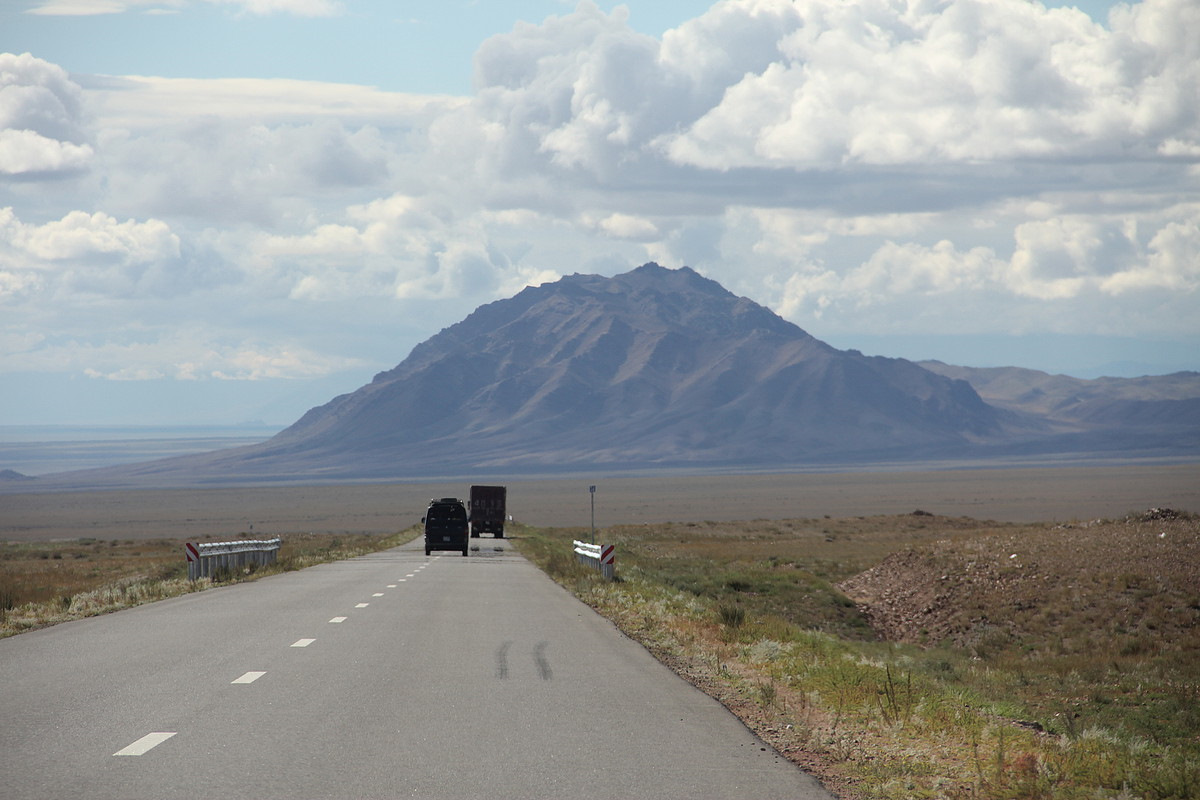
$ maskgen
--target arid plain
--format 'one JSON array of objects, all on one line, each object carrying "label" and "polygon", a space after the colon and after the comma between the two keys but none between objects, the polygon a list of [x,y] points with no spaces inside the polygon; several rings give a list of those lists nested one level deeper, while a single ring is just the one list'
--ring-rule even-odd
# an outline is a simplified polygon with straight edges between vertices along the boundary
[{"label": "arid plain", "polygon": [[508,484],[510,512],[520,523],[551,527],[589,527],[592,517],[590,485],[595,485],[595,523],[598,528],[619,524],[867,516],[910,512],[918,509],[941,515],[1010,522],[1089,520],[1160,506],[1200,512],[1200,464],[1164,465],[1118,465],[726,475],[605,475],[526,479],[496,477],[397,483],[235,488],[128,490],[0,494],[0,540],[192,538],[299,533],[391,533],[418,523],[429,497],[466,496],[471,482]]}]

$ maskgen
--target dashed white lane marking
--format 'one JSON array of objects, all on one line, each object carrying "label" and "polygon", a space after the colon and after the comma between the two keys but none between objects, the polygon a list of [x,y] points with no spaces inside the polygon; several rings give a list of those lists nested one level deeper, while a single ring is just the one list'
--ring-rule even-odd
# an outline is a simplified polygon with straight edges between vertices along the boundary
[{"label": "dashed white lane marking", "polygon": [[302,648],[306,647],[310,645],[317,640],[313,638],[302,638],[293,643],[290,647],[297,648]]},{"label": "dashed white lane marking", "polygon": [[398,579],[398,582],[406,582],[407,578],[400,578],[402,579]]},{"label": "dashed white lane marking", "polygon": [[343,616],[339,616],[333,618],[328,621],[331,623],[341,623],[346,621],[347,617]]},{"label": "dashed white lane marking", "polygon": [[155,732],[146,735],[123,749],[113,754],[115,756],[140,756],[167,740],[176,735],[176,732]]},{"label": "dashed white lane marking", "polygon": [[257,680],[267,673],[264,671],[250,671],[231,682],[233,684],[250,684]]},{"label": "dashed white lane marking", "polygon": [[397,588],[397,584],[388,584],[386,588],[392,589]]},{"label": "dashed white lane marking", "polygon": [[410,573],[406,575],[406,578],[411,578],[415,576],[415,573]]},{"label": "dashed white lane marking", "polygon": [[383,597],[384,595],[384,593],[375,593],[371,596],[376,597]]},{"label": "dashed white lane marking", "polygon": [[365,608],[369,606],[369,603],[359,603],[354,607],[359,608]]}]

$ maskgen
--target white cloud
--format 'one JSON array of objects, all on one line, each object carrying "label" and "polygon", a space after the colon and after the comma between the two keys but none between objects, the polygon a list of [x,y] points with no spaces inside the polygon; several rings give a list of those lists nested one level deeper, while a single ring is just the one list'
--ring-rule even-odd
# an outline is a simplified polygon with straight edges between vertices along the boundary
[{"label": "white cloud", "polygon": [[[1074,9],[1047,9],[1037,4],[957,0],[936,6],[830,0],[720,3],[704,17],[712,28],[745,25],[768,8],[775,12],[778,57],[765,67],[753,63],[695,123],[659,139],[662,147],[678,163],[720,170],[747,167],[819,168],[845,164],[969,163],[1011,158],[1151,154],[1168,143],[1174,151],[1200,142],[1200,120],[1194,100],[1200,81],[1200,13],[1192,0],[1148,0],[1114,17],[1111,33]],[[708,32],[696,22],[675,32],[681,38]]]},{"label": "white cloud", "polygon": [[121,13],[141,5],[162,5],[157,2],[140,2],[136,0],[44,0],[39,4],[34,6],[25,13],[38,15],[57,16],[88,16]]},{"label": "white cloud", "polygon": [[251,14],[262,15],[285,13],[308,17],[322,17],[339,15],[344,12],[343,4],[334,0],[203,0],[212,3],[233,6]]},{"label": "white cloud", "polygon": [[412,150],[434,117],[465,102],[459,98],[411,96],[363,87],[278,80],[192,80],[145,78],[89,79],[88,106],[101,123],[97,159],[107,179],[103,198],[96,200],[114,213],[184,216],[223,226],[247,223],[271,227],[297,224],[316,210],[365,202],[388,191],[388,182],[411,175],[419,163]]},{"label": "white cloud", "polygon": [[25,264],[51,270],[55,262],[115,261],[122,264],[140,264],[178,257],[180,253],[180,240],[163,221],[157,220],[120,222],[101,212],[91,214],[81,211],[70,212],[60,220],[38,225],[21,223],[11,208],[0,209],[0,258],[12,265]]},{"label": "white cloud", "polygon": [[87,167],[93,155],[82,111],[82,92],[61,67],[26,54],[0,53],[0,174],[19,175],[49,175],[80,170]]},{"label": "white cloud", "polygon": [[588,214],[584,215],[583,220],[585,225],[613,238],[651,242],[658,240],[661,236],[659,229],[651,220],[641,217],[617,212],[602,217],[598,217]]},{"label": "white cloud", "polygon": [[182,332],[164,332],[153,342],[109,342],[99,346],[89,346],[73,343],[51,348],[53,358],[92,378],[119,381],[141,381],[167,378],[181,380],[245,380],[300,379],[319,377],[362,364],[359,360],[327,356],[296,344],[249,342],[233,343],[217,340],[201,329]]},{"label": "white cloud", "polygon": [[124,263],[142,263],[179,256],[179,240],[162,221],[154,220],[143,222],[128,220],[123,223],[101,212],[91,214],[75,210],[62,219],[39,226],[19,225],[9,241],[17,248],[34,257],[46,261],[78,260],[98,256],[112,256]]},{"label": "white cloud", "polygon": [[39,290],[42,283],[40,276],[29,270],[15,270],[0,268],[0,306],[12,305],[17,298]]},{"label": "white cloud", "polygon": [[43,0],[26,12],[31,14],[53,16],[89,16],[126,13],[136,11],[148,13],[158,13],[178,11],[192,5],[205,3],[232,7],[247,14],[264,15],[283,13],[309,17],[336,16],[344,12],[343,4],[334,0],[196,0],[190,3],[185,0]]},{"label": "white cloud", "polygon": [[1056,218],[1047,220],[1026,222],[1018,225],[1015,232],[1016,250],[1012,258],[1007,283],[1017,293],[1041,299],[1063,299],[1078,296],[1089,283],[1089,268],[1096,252],[1102,244],[1095,221],[1087,220]]},{"label": "white cloud", "polygon": [[317,119],[334,120],[347,127],[357,124],[390,125],[399,128],[423,126],[432,118],[467,102],[465,98],[440,95],[433,96],[383,91],[370,86],[286,79],[226,78],[205,79],[140,76],[87,78],[89,104],[96,116],[102,116],[108,126],[135,129],[143,129],[164,124],[176,124],[189,119],[219,119],[266,124],[310,124]]},{"label": "white cloud", "polygon": [[7,130],[0,130],[0,173],[14,175],[68,172],[85,168],[92,158],[93,150],[89,145],[76,145],[69,142],[61,142],[41,135],[31,130]]},{"label": "white cloud", "polygon": [[784,286],[780,307],[781,313],[794,319],[812,315],[819,318],[833,308],[850,314],[874,306],[910,305],[922,315],[938,316],[930,311],[943,306],[952,295],[966,296],[979,291],[994,291],[997,287],[997,275],[1004,266],[991,250],[979,246],[962,252],[951,241],[942,240],[929,247],[913,243],[885,242],[865,261],[842,272],[817,263],[811,264],[791,275]]},{"label": "white cloud", "polygon": [[485,40],[475,57],[476,96],[469,110],[448,120],[439,131],[451,135],[454,128],[466,125],[479,132],[484,158],[500,173],[511,174],[540,161],[558,169],[605,173],[634,162],[653,130],[655,115],[649,105],[657,98],[667,100],[660,82],[671,79],[657,64],[658,42],[629,29],[623,7],[607,16],[588,0],[583,0],[572,15],[547,20],[542,26],[519,24],[512,33]]},{"label": "white cloud", "polygon": [[1117,296],[1144,290],[1164,289],[1192,295],[1200,289],[1200,204],[1192,204],[1174,210],[1174,218],[1154,233],[1142,260],[1103,279],[1099,287],[1106,293]]},{"label": "white cloud", "polygon": [[369,126],[350,131],[334,120],[304,125],[248,125],[217,119],[184,120],[172,127],[143,130],[134,134],[116,133],[103,137],[104,161],[111,171],[106,196],[111,207],[132,213],[139,210],[161,215],[184,215],[227,225],[250,221],[269,227],[291,216],[303,217],[323,195],[335,196],[342,191],[376,191],[387,179],[396,155],[379,131]]},{"label": "white cloud", "polygon": [[6,290],[0,290],[0,303],[48,304],[63,311],[88,296],[160,298],[164,296],[185,294],[207,280],[183,260],[181,238],[164,222],[155,218],[141,222],[132,219],[122,222],[102,212],[71,211],[62,218],[39,225],[21,222],[10,207],[0,209],[0,270],[6,274]]},{"label": "white cloud", "polygon": [[[726,0],[656,41],[630,30],[621,13],[607,15],[585,0],[574,13],[486,40],[475,58],[477,93],[468,105],[450,110],[432,124],[428,167],[436,163],[461,192],[491,207],[522,206],[579,218],[616,213],[647,216],[643,208],[621,205],[631,199],[675,202],[690,213],[721,213],[728,204],[824,209],[865,209],[862,218],[1021,197],[1028,203],[1031,188],[1050,179],[1087,186],[1114,179],[1111,165],[1161,160],[1167,166],[1155,180],[1165,183],[1200,142],[1200,44],[1200,24],[1192,0],[1147,0],[1119,16],[1111,32],[1074,9],[1052,9],[1015,0],[901,4],[874,0]],[[634,188],[660,190],[660,195],[630,193]],[[599,207],[588,193],[612,204]]]},{"label": "white cloud", "polygon": [[254,380],[315,378],[362,365],[362,360],[325,354],[282,336],[267,342],[248,332],[230,332],[214,333],[211,329],[186,323],[152,329],[143,325],[114,323],[103,341],[92,341],[77,334],[46,336],[13,331],[0,332],[0,369],[6,372],[30,370],[76,373],[99,379],[119,381],[138,381],[164,379],[191,380]]},{"label": "white cloud", "polygon": [[[1130,309],[1172,306],[1200,290],[1200,206],[1192,204],[1132,217],[1067,215],[1023,222],[1014,226],[1010,256],[985,246],[963,247],[947,239],[929,245],[883,240],[864,260],[836,267],[824,258],[821,247],[812,248],[803,264],[794,265],[780,295],[779,310],[791,319],[822,318],[833,312],[857,317],[862,330],[878,324],[884,316],[891,316],[889,324],[929,333],[970,332],[994,327],[1002,330],[1018,315],[1054,313],[1058,318],[1042,320],[1047,328],[1061,329],[1064,324],[1088,331],[1103,323],[1097,308],[1117,309],[1122,302]],[[1193,330],[1193,320],[1173,314],[1153,323],[1154,330]],[[991,307],[990,316],[978,319],[979,309]],[[911,309],[908,318],[896,313],[901,308]],[[778,232],[764,228],[764,237],[773,237]],[[1015,317],[1005,317],[999,309],[1008,309]]]}]

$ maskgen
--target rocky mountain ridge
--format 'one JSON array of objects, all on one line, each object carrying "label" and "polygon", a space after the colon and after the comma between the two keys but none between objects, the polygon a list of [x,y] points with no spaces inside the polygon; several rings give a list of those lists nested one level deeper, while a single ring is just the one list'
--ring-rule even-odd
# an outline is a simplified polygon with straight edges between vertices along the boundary
[{"label": "rocky mountain ridge", "polygon": [[986,405],[966,382],[935,375],[910,362],[835,350],[764,308],[687,269],[671,270],[651,264],[613,278],[577,274],[485,306],[415,348],[406,360],[357,391],[313,410],[276,438],[275,444],[318,449],[329,461],[384,456],[400,447],[428,465],[469,463],[482,468],[547,465],[607,466],[764,465],[882,453],[927,452],[987,440],[1025,425],[1016,416]]},{"label": "rocky mountain ridge", "polygon": [[937,374],[969,382],[986,402],[998,407],[1042,418],[1053,424],[1068,428],[1092,425],[1117,425],[1130,427],[1195,426],[1200,422],[1200,372],[1181,372],[1160,376],[1083,379],[1014,367],[992,368],[973,368],[949,365],[936,361],[920,361],[919,365]]}]

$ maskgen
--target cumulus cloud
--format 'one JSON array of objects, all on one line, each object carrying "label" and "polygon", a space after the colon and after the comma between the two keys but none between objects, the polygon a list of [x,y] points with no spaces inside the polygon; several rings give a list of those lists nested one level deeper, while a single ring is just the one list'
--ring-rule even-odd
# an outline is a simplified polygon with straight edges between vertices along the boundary
[{"label": "cumulus cloud", "polygon": [[554,279],[559,273],[517,264],[509,252],[522,252],[523,245],[507,246],[498,232],[538,219],[536,213],[462,214],[441,202],[398,194],[347,208],[344,223],[321,225],[302,233],[260,235],[245,243],[248,262],[252,262],[259,279],[274,281],[292,300],[311,301],[342,300],[357,297],[384,297],[418,303],[430,299],[490,300],[499,291],[516,291],[528,284]]},{"label": "cumulus cloud", "polygon": [[641,217],[618,212],[599,217],[586,213],[583,218],[584,224],[606,235],[615,238],[651,242],[657,241],[661,236],[659,229],[651,220]]},{"label": "cumulus cloud", "polygon": [[90,214],[75,210],[60,220],[37,226],[16,224],[14,234],[9,241],[17,248],[39,259],[46,261],[78,260],[90,257],[114,257],[123,263],[140,263],[179,256],[179,241],[166,224],[158,220],[139,222],[132,220],[121,222],[103,213]]},{"label": "cumulus cloud", "polygon": [[1155,232],[1147,247],[1144,258],[1128,268],[1108,276],[1101,281],[1100,287],[1106,294],[1119,295],[1149,289],[1163,289],[1191,294],[1200,289],[1200,204],[1190,204],[1173,210],[1171,221]]},{"label": "cumulus cloud", "polygon": [[1074,8],[1048,9],[1036,3],[959,0],[935,4],[878,0],[727,0],[657,40],[631,31],[620,8],[609,16],[586,0],[572,14],[489,39],[475,57],[476,99],[467,113],[486,155],[499,167],[583,170],[604,179],[645,169],[647,162],[717,171],[745,169],[829,170],[851,165],[973,164],[1008,159],[1147,157],[1191,152],[1200,142],[1200,10],[1192,0],[1147,0],[1113,14],[1110,31]]},{"label": "cumulus cloud", "polygon": [[155,219],[122,221],[102,212],[71,211],[61,219],[39,224],[23,223],[9,207],[0,210],[0,268],[7,276],[2,282],[8,290],[0,289],[0,304],[38,297],[50,304],[69,305],[76,299],[87,296],[155,298],[186,293],[209,281],[209,276],[202,276],[183,257],[181,239],[165,222]]},{"label": "cumulus cloud", "polygon": [[0,209],[0,242],[12,256],[30,257],[36,262],[80,261],[90,258],[113,259],[126,264],[141,263],[179,256],[179,240],[161,220],[120,222],[101,212],[91,214],[81,211],[70,212],[60,220],[38,225],[22,223],[10,208]]},{"label": "cumulus cloud", "polygon": [[86,167],[93,156],[82,111],[82,92],[62,68],[27,54],[0,53],[0,174],[23,176],[74,172]]},{"label": "cumulus cloud", "polygon": [[0,173],[19,175],[69,172],[86,168],[94,152],[90,146],[58,141],[41,135],[31,130],[9,130],[0,130]]},{"label": "cumulus cloud", "polygon": [[[814,257],[793,270],[781,293],[781,311],[792,318],[819,317],[837,308],[848,314],[875,307],[910,306],[932,331],[949,318],[964,322],[958,314],[962,307],[976,308],[985,301],[995,308],[1026,306],[1026,300],[1034,300],[1043,314],[1050,303],[1088,318],[1087,328],[1096,323],[1095,308],[1132,300],[1137,306],[1167,303],[1200,290],[1200,209],[1192,203],[1164,211],[1123,217],[1065,215],[1016,224],[1006,253],[986,246],[962,247],[947,239],[930,245],[885,240],[864,260],[841,268]],[[1184,330],[1192,323],[1175,317],[1159,321],[1162,329]],[[995,318],[975,322],[995,326]]]},{"label": "cumulus cloud", "polygon": [[[1165,147],[1175,150],[1200,141],[1200,119],[1194,99],[1200,79],[1200,9],[1189,0],[1150,0],[1113,15],[1111,32],[1073,8],[1051,9],[1032,3],[987,3],[959,0],[935,6],[878,2],[843,3],[832,0],[721,3],[702,19],[711,26],[744,24],[744,17],[774,13],[779,57],[762,69],[754,65],[726,89],[721,100],[685,129],[658,140],[672,160],[709,169],[770,166],[801,169],[853,163],[879,165],[985,161],[1014,158],[1150,155]],[[687,25],[675,35],[688,36]]]},{"label": "cumulus cloud", "polygon": [[454,130],[475,132],[483,166],[502,175],[513,175],[542,163],[558,169],[604,172],[636,160],[653,129],[654,115],[647,112],[647,105],[658,98],[668,99],[660,83],[671,78],[657,67],[658,41],[630,30],[623,6],[609,16],[586,0],[571,15],[551,18],[541,25],[518,24],[512,33],[485,40],[475,56],[476,95],[471,106],[443,121],[434,133],[451,140],[457,139]]}]

